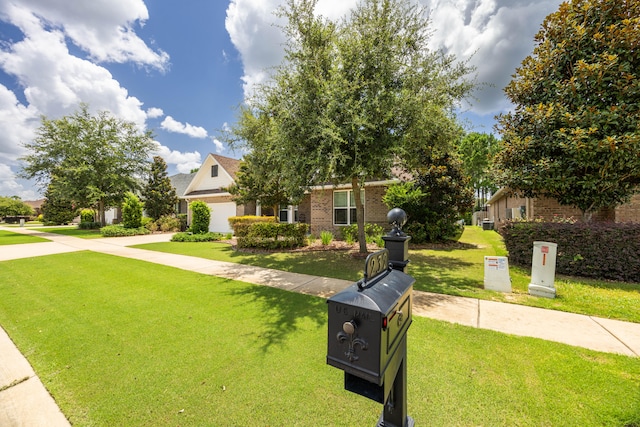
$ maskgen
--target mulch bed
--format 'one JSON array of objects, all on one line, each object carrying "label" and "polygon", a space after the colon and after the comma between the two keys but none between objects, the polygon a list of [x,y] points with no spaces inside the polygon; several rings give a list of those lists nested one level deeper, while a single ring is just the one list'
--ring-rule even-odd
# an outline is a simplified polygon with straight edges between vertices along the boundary
[{"label": "mulch bed", "polygon": [[[381,249],[375,244],[367,244],[367,253],[360,253],[358,243],[350,244],[344,241],[334,240],[329,245],[323,245],[321,241],[317,240],[310,245],[303,247],[291,249],[277,249],[273,250],[244,248],[237,249],[237,241],[234,237],[233,239],[220,241],[220,243],[225,243],[231,245],[233,250],[246,253],[263,253],[263,254],[284,252],[289,253],[314,252],[327,251],[340,251],[347,252],[351,257],[359,259],[364,259],[367,255]],[[446,242],[422,244],[415,245],[410,243],[410,249],[415,250],[444,250],[467,249],[477,249],[476,245],[454,241]]]}]

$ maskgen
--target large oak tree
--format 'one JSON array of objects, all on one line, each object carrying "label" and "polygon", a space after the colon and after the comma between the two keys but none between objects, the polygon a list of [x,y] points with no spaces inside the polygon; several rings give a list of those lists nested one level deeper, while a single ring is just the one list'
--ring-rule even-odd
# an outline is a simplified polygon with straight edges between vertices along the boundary
[{"label": "large oak tree", "polygon": [[29,153],[20,159],[25,163],[20,175],[29,179],[33,178],[45,189],[52,180],[55,180],[56,192],[60,197],[73,202],[76,207],[94,208],[98,211],[101,223],[105,224],[105,210],[120,205],[126,192],[139,188],[140,179],[146,174],[149,164],[149,155],[154,146],[150,132],[141,132],[134,123],[119,119],[107,112],[101,112],[96,115],[91,115],[86,104],[82,104],[74,114],[57,119],[49,119],[43,116],[34,140],[24,144]]},{"label": "large oak tree", "polygon": [[[295,202],[310,186],[333,182],[350,182],[355,194],[362,190],[367,179],[387,177],[394,165],[399,163],[409,169],[416,156],[412,155],[423,146],[450,144],[459,134],[452,112],[455,105],[473,86],[464,78],[471,70],[464,64],[456,63],[453,57],[430,51],[428,45],[430,30],[424,8],[409,0],[364,0],[341,22],[332,22],[314,14],[316,0],[290,0],[281,12],[288,20],[285,62],[277,69],[271,82],[263,87],[243,113],[267,117],[271,158],[281,163],[286,194]],[[364,233],[364,209],[360,197],[355,197],[360,250],[366,252]],[[247,138],[246,142],[250,149],[255,142]]]},{"label": "large oak tree", "polygon": [[588,221],[596,210],[625,203],[637,191],[640,184],[640,43],[640,2],[633,0],[572,0],[561,5],[558,11],[548,16],[535,38],[536,46],[532,55],[526,58],[505,91],[515,105],[515,112],[499,116],[499,129],[502,133],[503,143],[495,164],[499,183],[527,197],[545,196],[557,199],[561,204],[574,206],[582,210],[584,219]]}]

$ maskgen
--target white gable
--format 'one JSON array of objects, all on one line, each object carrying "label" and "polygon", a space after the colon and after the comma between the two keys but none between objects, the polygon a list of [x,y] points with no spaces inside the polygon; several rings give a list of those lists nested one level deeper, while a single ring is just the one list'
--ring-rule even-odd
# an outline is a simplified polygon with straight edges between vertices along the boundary
[{"label": "white gable", "polygon": [[[198,191],[215,190],[220,190],[221,188],[225,188],[234,183],[233,179],[227,172],[216,160],[210,153],[203,163],[193,179],[187,188],[185,194]],[[218,176],[211,176],[216,172]]]}]

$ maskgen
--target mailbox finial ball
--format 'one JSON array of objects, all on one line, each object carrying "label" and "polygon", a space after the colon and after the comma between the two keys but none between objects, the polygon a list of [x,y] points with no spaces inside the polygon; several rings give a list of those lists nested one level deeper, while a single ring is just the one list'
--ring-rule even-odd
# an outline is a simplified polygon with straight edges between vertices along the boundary
[{"label": "mailbox finial ball", "polygon": [[389,211],[387,215],[387,220],[393,227],[389,234],[393,236],[404,236],[404,233],[402,232],[402,228],[407,221],[407,215],[405,211],[399,208],[394,208]]}]

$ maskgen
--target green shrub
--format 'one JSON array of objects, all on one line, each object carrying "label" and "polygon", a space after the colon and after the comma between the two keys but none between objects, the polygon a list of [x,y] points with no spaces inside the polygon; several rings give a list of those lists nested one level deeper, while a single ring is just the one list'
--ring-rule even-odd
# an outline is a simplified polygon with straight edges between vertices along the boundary
[{"label": "green shrub", "polygon": [[306,241],[306,235],[308,228],[308,224],[294,224],[263,222],[259,222],[250,225],[247,235],[238,237],[238,248],[245,248],[274,249],[283,249],[304,246]]},{"label": "green shrub", "polygon": [[247,235],[249,231],[250,226],[255,223],[278,223],[276,216],[254,216],[248,215],[246,216],[242,216],[230,217],[228,221],[231,227],[234,231],[234,235],[237,237],[242,237]]},{"label": "green shrub", "polygon": [[180,232],[173,235],[171,239],[172,242],[202,242],[217,241],[222,240],[224,236],[220,233],[207,232],[207,233],[196,234],[184,232]]},{"label": "green shrub", "polygon": [[123,224],[125,228],[138,228],[142,226],[142,222],[143,204],[136,195],[130,192],[126,192],[122,207]]},{"label": "green shrub", "polygon": [[[383,235],[384,231],[383,227],[377,224],[365,223],[365,238],[367,242],[371,242],[378,237]],[[349,243],[353,243],[358,242],[358,233],[357,224],[353,224],[353,225],[341,227],[341,231],[342,239]]]},{"label": "green shrub", "polygon": [[99,222],[81,222],[78,226],[79,229],[100,229],[101,227],[101,223]]},{"label": "green shrub", "polygon": [[126,236],[143,235],[150,234],[150,231],[143,227],[133,228],[126,228],[121,224],[116,225],[111,225],[100,228],[100,233],[105,237],[119,237]]},{"label": "green shrub", "polygon": [[509,221],[499,229],[509,253],[509,263],[526,268],[531,268],[533,241],[543,241],[557,243],[556,273],[560,274],[633,282],[640,282],[640,224],[599,222],[587,223],[524,221]]},{"label": "green shrub", "polygon": [[181,225],[180,220],[173,215],[165,215],[161,217],[156,221],[157,227],[161,230],[159,231],[165,232],[180,231]]},{"label": "green shrub", "polygon": [[329,231],[322,231],[320,237],[321,240],[323,245],[325,245],[325,246],[330,244],[334,238],[334,234]]},{"label": "green shrub", "polygon": [[373,239],[372,238],[372,243],[374,243],[380,248],[384,248],[385,246],[385,242],[381,235],[377,237]]},{"label": "green shrub", "polygon": [[210,222],[211,210],[205,202],[201,201],[195,201],[190,204],[190,208],[192,212],[192,220],[191,227],[190,231],[195,234],[203,234],[209,232],[209,226]]},{"label": "green shrub", "polygon": [[91,209],[82,209],[80,213],[81,223],[94,223],[95,221],[95,211]]},{"label": "green shrub", "polygon": [[143,217],[141,223],[141,225],[151,232],[156,232],[158,229],[158,224],[152,219],[154,218],[147,217]]}]

